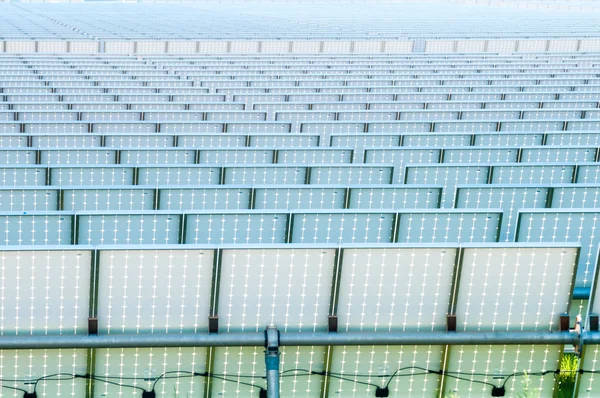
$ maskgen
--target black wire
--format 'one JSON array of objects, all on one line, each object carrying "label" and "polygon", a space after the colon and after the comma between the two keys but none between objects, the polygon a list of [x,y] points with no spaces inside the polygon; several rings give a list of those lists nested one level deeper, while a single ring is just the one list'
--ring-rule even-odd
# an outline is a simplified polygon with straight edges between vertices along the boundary
[{"label": "black wire", "polygon": [[427,372],[414,373],[410,373],[399,375],[394,374],[388,381],[385,386],[385,388],[388,388],[394,377],[398,378],[399,377],[404,377],[417,376],[428,375],[432,373],[440,374],[436,372],[431,372],[427,371]]},{"label": "black wire", "polygon": [[298,377],[309,377],[315,375],[323,375],[319,373],[301,373],[299,374],[292,374],[280,375],[281,378]]},{"label": "black wire", "polygon": [[169,371],[161,374],[154,382],[152,386],[151,391],[154,391],[155,389],[156,384],[165,376],[169,374],[173,374],[177,373],[178,374],[183,374],[184,377],[193,377],[197,375],[201,375],[194,372],[186,371]]},{"label": "black wire", "polygon": [[224,377],[216,376],[211,374],[211,375],[207,376],[210,377],[222,380],[228,382],[236,383],[239,384],[243,385],[248,386],[259,389],[264,390],[264,388],[258,385],[250,383],[248,383],[233,379],[229,379]]},{"label": "black wire", "polygon": [[[385,387],[389,387],[393,379],[399,377],[420,376],[430,374],[444,375],[453,379],[495,387],[496,385],[480,380],[466,378],[458,375],[466,375],[482,377],[496,376],[505,378],[502,385],[503,389],[511,378],[527,375],[543,377],[550,373],[557,374],[561,373],[598,374],[600,370],[549,370],[537,372],[516,372],[511,374],[471,373],[466,372],[433,370],[417,366],[398,368],[392,375],[356,374],[348,374],[319,371],[312,371],[302,368],[288,369],[280,372],[281,377],[292,377],[296,376],[303,377],[314,375],[327,376],[347,382],[378,388],[378,385],[350,378],[349,377],[359,378],[366,377],[374,378],[389,377]],[[36,379],[0,379],[0,388],[4,388],[27,393],[25,389],[5,385],[1,383],[14,382],[33,383],[35,393],[39,383],[43,381],[72,380],[76,378],[86,378],[96,380],[107,384],[146,391],[143,387],[110,381],[110,379],[154,381],[151,391],[154,390],[159,381],[169,379],[174,379],[186,377],[208,377],[264,390],[262,386],[230,378],[225,374],[200,373],[188,371],[168,371],[157,377],[149,378],[113,376],[84,375],[65,373],[59,373],[43,376]],[[235,378],[266,378],[265,376],[249,375],[236,375]],[[420,370],[420,373],[398,374],[406,370]],[[176,373],[178,376],[168,376]]]},{"label": "black wire", "polygon": [[[77,376],[73,374],[65,373],[55,373],[57,374],[52,374],[44,376],[41,377],[36,380],[35,381],[33,391],[35,393],[39,382],[42,381],[49,379],[50,380],[62,380],[61,376],[65,376],[65,380],[72,380],[76,378]],[[51,379],[54,377],[60,377],[57,379]]]},{"label": "black wire", "polygon": [[[474,383],[491,386],[493,389],[494,387],[495,389],[496,385],[491,383],[478,380],[470,379],[465,378],[453,375],[446,374],[447,377],[453,378],[458,380],[467,381]],[[440,372],[440,374],[443,374],[445,372]]]},{"label": "black wire", "polygon": [[105,379],[100,378],[102,377],[91,375],[87,375],[89,376],[83,376],[95,380],[100,381],[105,383],[121,387],[126,387],[134,389],[137,389],[146,392],[144,388],[132,385],[125,384],[113,382]]},{"label": "black wire", "polygon": [[357,377],[392,377],[397,373],[400,371],[412,369],[416,370],[420,370],[427,373],[440,373],[429,369],[417,366],[409,366],[411,367],[406,367],[398,369],[397,371],[392,374],[390,374],[376,375],[372,373],[370,374],[357,374],[339,373],[329,372],[330,375],[348,376]]},{"label": "black wire", "polygon": [[291,369],[285,370],[280,372],[281,375],[292,372],[305,372],[310,374],[314,372],[306,369],[298,368],[294,368],[296,369]]},{"label": "black wire", "polygon": [[28,391],[24,389],[16,387],[7,386],[2,384],[0,384],[0,388],[4,388],[14,390],[19,391],[25,394],[29,392]]},{"label": "black wire", "polygon": [[[424,370],[428,373],[430,372],[426,369],[418,367],[403,367],[405,368],[400,368],[395,371],[389,379],[385,386],[385,388],[388,388],[390,384],[394,377],[396,377],[399,372],[410,369]],[[409,374],[407,375],[402,375],[405,376],[411,375],[413,374]]]},{"label": "black wire", "polygon": [[375,384],[366,382],[364,382],[357,380],[350,379],[334,375],[329,374],[330,377],[336,378],[340,380],[351,382],[354,382],[352,383],[363,385],[376,388],[379,388],[379,386]]},{"label": "black wire", "polygon": [[544,371],[542,372],[533,372],[529,373],[525,372],[518,372],[507,376],[502,385],[503,389],[505,387],[510,378],[516,377],[520,377],[525,375],[534,376],[538,376],[542,377],[549,373],[554,373],[554,371]]}]

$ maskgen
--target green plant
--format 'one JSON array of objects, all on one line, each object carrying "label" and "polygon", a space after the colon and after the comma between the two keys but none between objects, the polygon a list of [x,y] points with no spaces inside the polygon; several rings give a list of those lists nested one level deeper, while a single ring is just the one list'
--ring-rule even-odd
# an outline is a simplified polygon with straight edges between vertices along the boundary
[{"label": "green plant", "polygon": [[560,365],[560,373],[555,377],[558,383],[557,394],[557,398],[572,398],[574,389],[576,377],[579,366],[579,358],[573,354],[563,354]]},{"label": "green plant", "polygon": [[459,398],[459,396],[456,392],[452,392],[448,395],[444,395],[446,396],[443,398]]},{"label": "green plant", "polygon": [[521,384],[522,384],[523,391],[516,394],[516,397],[521,398],[539,398],[541,392],[539,388],[533,388],[533,382],[531,378],[527,372],[524,373]]}]

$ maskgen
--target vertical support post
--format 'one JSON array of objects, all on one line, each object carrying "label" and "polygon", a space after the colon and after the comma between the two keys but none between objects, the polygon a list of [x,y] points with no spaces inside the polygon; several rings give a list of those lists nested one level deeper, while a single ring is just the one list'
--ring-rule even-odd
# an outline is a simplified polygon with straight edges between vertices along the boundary
[{"label": "vertical support post", "polygon": [[266,368],[267,390],[267,398],[279,398],[279,352],[279,332],[275,325],[269,325],[265,331],[265,360]]},{"label": "vertical support post", "polygon": [[[98,288],[100,257],[100,251],[96,249],[91,252],[91,270],[89,300],[88,329],[88,334],[97,335],[98,333],[98,304],[99,286]],[[95,370],[97,349],[93,348],[88,348],[87,351],[86,374],[95,374]],[[93,398],[95,395],[95,380],[89,377],[86,381],[86,398]]]}]

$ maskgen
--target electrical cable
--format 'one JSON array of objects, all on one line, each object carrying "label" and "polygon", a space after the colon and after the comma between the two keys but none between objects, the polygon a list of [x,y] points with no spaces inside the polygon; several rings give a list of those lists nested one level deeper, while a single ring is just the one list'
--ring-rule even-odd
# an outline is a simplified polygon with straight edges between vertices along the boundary
[{"label": "electrical cable", "polygon": [[[76,378],[77,376],[72,374],[66,373],[56,373],[54,374],[47,375],[41,377],[36,380],[35,381],[33,390],[34,394],[36,392],[38,383],[41,381],[50,380],[48,381],[62,380],[61,376],[65,376],[65,380],[72,380]],[[57,379],[52,379],[55,377],[60,377]]]},{"label": "electrical cable", "polygon": [[178,374],[182,374],[186,377],[193,377],[199,375],[201,375],[195,372],[185,371],[169,371],[161,374],[154,382],[152,386],[151,391],[155,391],[156,384],[167,375],[176,373]]},{"label": "electrical cable", "polygon": [[223,377],[212,375],[210,375],[206,377],[210,377],[222,380],[228,382],[236,383],[239,384],[243,385],[248,386],[259,389],[264,390],[264,388],[258,385],[250,383],[248,383],[233,379],[229,379],[225,377]]},{"label": "electrical cable", "polygon": [[533,372],[529,373],[525,372],[518,372],[507,376],[502,385],[502,387],[505,387],[510,378],[523,376],[527,374],[527,375],[532,376],[538,376],[542,377],[550,373],[557,373],[554,371],[544,371],[542,372]]},{"label": "electrical cable", "polygon": [[356,384],[363,385],[371,387],[378,388],[379,386],[375,384],[356,380],[350,379],[343,377],[338,376],[329,374],[329,377],[336,378],[340,380],[345,381],[352,382]]},{"label": "electrical cable", "polygon": [[[496,386],[496,385],[491,383],[478,380],[470,379],[465,378],[453,375],[450,375],[446,374],[446,377],[454,378],[454,379],[471,382],[471,383],[475,383],[485,385],[491,386],[493,388],[497,387]],[[445,372],[440,372],[440,374],[443,374]]]},{"label": "electrical cable", "polygon": [[8,386],[1,384],[0,383],[0,388],[4,388],[13,390],[23,392],[21,393],[27,394],[28,392],[27,390],[20,388],[16,387]]},{"label": "electrical cable", "polygon": [[[501,388],[505,388],[511,378],[527,376],[543,377],[549,374],[572,373],[576,372],[580,374],[599,374],[600,370],[549,370],[534,372],[516,372],[508,374],[476,373],[453,371],[434,370],[416,366],[398,368],[393,373],[381,375],[367,374],[348,374],[320,371],[314,371],[302,368],[288,369],[280,372],[280,377],[297,377],[324,376],[373,388],[380,388],[377,384],[355,379],[364,377],[375,378],[388,378],[384,388],[387,389],[392,382],[394,378],[435,374],[463,381],[480,384],[496,388],[496,384],[467,377],[500,377],[504,378]],[[111,376],[87,375],[64,373],[58,373],[46,375],[35,379],[0,379],[0,387],[17,391],[28,394],[27,390],[17,387],[8,386],[1,383],[25,383],[33,384],[33,393],[35,394],[39,383],[43,381],[51,381],[72,380],[78,378],[89,379],[120,387],[136,389],[147,393],[148,391],[140,386],[112,381],[112,379],[131,380],[141,380],[153,383],[150,392],[153,392],[160,381],[173,379],[197,377],[206,377],[238,384],[265,391],[265,388],[259,385],[239,380],[241,378],[265,379],[267,376],[249,375],[235,375],[203,373],[181,370],[167,371],[156,377],[146,378],[123,376]],[[402,373],[409,370],[418,372]]]},{"label": "electrical cable", "polygon": [[146,392],[144,388],[137,386],[120,383],[113,382],[102,378],[98,376],[90,375],[85,375],[87,376],[83,376],[83,378],[88,378],[108,384],[115,385],[115,386],[124,387],[141,390],[141,391]]}]

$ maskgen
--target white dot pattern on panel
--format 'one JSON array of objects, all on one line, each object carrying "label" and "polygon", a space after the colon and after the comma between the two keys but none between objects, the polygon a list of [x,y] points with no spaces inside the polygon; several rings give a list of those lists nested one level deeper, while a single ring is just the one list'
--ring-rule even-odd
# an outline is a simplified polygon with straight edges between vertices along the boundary
[{"label": "white dot pattern on panel", "polygon": [[[138,397],[140,393],[139,389],[150,391],[156,382],[155,390],[157,395],[168,396],[172,394],[187,396],[194,396],[201,395],[204,391],[204,383],[200,378],[190,377],[191,372],[204,372],[206,363],[207,349],[203,348],[158,348],[99,349],[96,355],[97,360],[96,371],[98,379],[95,384],[96,392],[102,396]],[[103,383],[104,377],[110,377],[109,381],[117,384]],[[156,379],[166,372],[173,372],[161,378],[157,383]]]},{"label": "white dot pattern on panel", "polygon": [[[62,381],[60,376],[39,381],[36,390],[39,397],[74,396],[85,395],[86,383],[84,379],[75,379],[66,375],[85,373],[86,365],[86,351],[79,349],[66,349],[44,350],[0,350],[0,366],[6,378],[20,380],[32,380],[32,382],[16,382],[7,381],[3,382],[3,386],[26,389],[29,393],[33,391],[33,382],[40,377],[59,373],[63,373]],[[22,393],[3,388],[0,392],[0,397],[12,397]]]},{"label": "white dot pattern on panel", "polygon": [[445,315],[449,304],[455,265],[456,249],[344,249],[342,257],[342,273],[339,284],[338,314],[346,331],[400,331],[445,330]]},{"label": "white dot pattern on panel", "polygon": [[571,280],[575,272],[576,249],[565,249],[505,248],[503,249],[465,249],[461,274],[461,282],[457,308],[460,323],[464,331],[529,330],[555,330],[557,326],[556,318],[558,313],[564,313],[569,308],[570,284],[561,283],[565,280]]},{"label": "white dot pattern on panel", "polygon": [[225,331],[261,331],[266,324],[275,324],[283,331],[325,330],[326,326],[335,254],[333,250],[305,249],[257,249],[253,250],[224,250],[221,271],[221,279],[226,282],[228,294],[221,296],[219,305],[226,321],[221,327]]},{"label": "white dot pattern on panel", "polygon": [[[595,375],[595,373],[590,373],[585,375],[581,376],[581,383],[579,392],[580,396],[588,398],[592,398],[597,390],[598,379]],[[593,372],[597,372],[599,368],[598,366],[600,361],[600,346],[597,345],[592,348],[588,347],[586,350],[586,354],[582,363],[581,369],[591,370],[589,371]]]},{"label": "white dot pattern on panel", "polygon": [[583,271],[583,285],[586,286],[591,282],[591,277],[596,263],[597,251],[596,240],[599,217],[597,212],[593,211],[588,213],[547,213],[538,214],[534,213],[524,214],[522,223],[526,221],[526,234],[523,240],[527,242],[568,242],[587,243],[582,245],[579,264],[583,264],[585,267]]},{"label": "white dot pattern on panel", "polygon": [[219,395],[240,397],[255,396],[259,389],[242,383],[246,383],[258,386],[266,389],[265,383],[262,377],[264,365],[264,356],[263,349],[254,347],[228,347],[216,349],[215,371],[225,376],[213,378],[213,388]]},{"label": "white dot pattern on panel", "polygon": [[86,327],[89,278],[88,270],[90,259],[90,252],[70,251],[51,251],[45,252],[27,251],[3,252],[0,258],[0,271],[2,279],[0,286],[0,299],[2,304],[0,310],[0,332],[10,334],[55,334],[75,334]]},{"label": "white dot pattern on panel", "polygon": [[107,333],[170,333],[195,332],[208,326],[209,304],[209,295],[202,292],[210,291],[210,273],[212,269],[212,251],[192,250],[115,250],[101,253],[100,262],[99,320]]},{"label": "white dot pattern on panel", "polygon": [[[456,346],[450,356],[451,372],[462,372],[464,378],[471,381],[451,379],[448,386],[450,391],[457,391],[462,396],[474,398],[489,394],[490,386],[474,382],[476,380],[493,384],[506,381],[506,388],[508,393],[515,393],[522,390],[521,382],[518,377],[507,378],[509,374],[526,372],[530,373],[556,369],[559,365],[561,346],[527,345],[506,345],[504,346]],[[554,382],[553,378],[533,377],[531,387],[539,390],[543,396],[548,396],[552,393]],[[482,372],[485,376],[476,376]]]},{"label": "white dot pattern on panel", "polygon": [[[398,371],[397,375],[389,384],[390,391],[394,396],[419,397],[428,397],[439,388],[439,376],[433,376],[426,369],[439,370],[442,361],[443,347],[439,346],[345,346],[334,348],[332,367],[332,372],[340,375],[345,379],[332,378],[330,388],[336,393],[351,397],[359,397],[372,396],[375,390],[373,385],[384,386],[390,379],[390,375]],[[417,369],[413,367],[419,367],[426,370]]]}]

